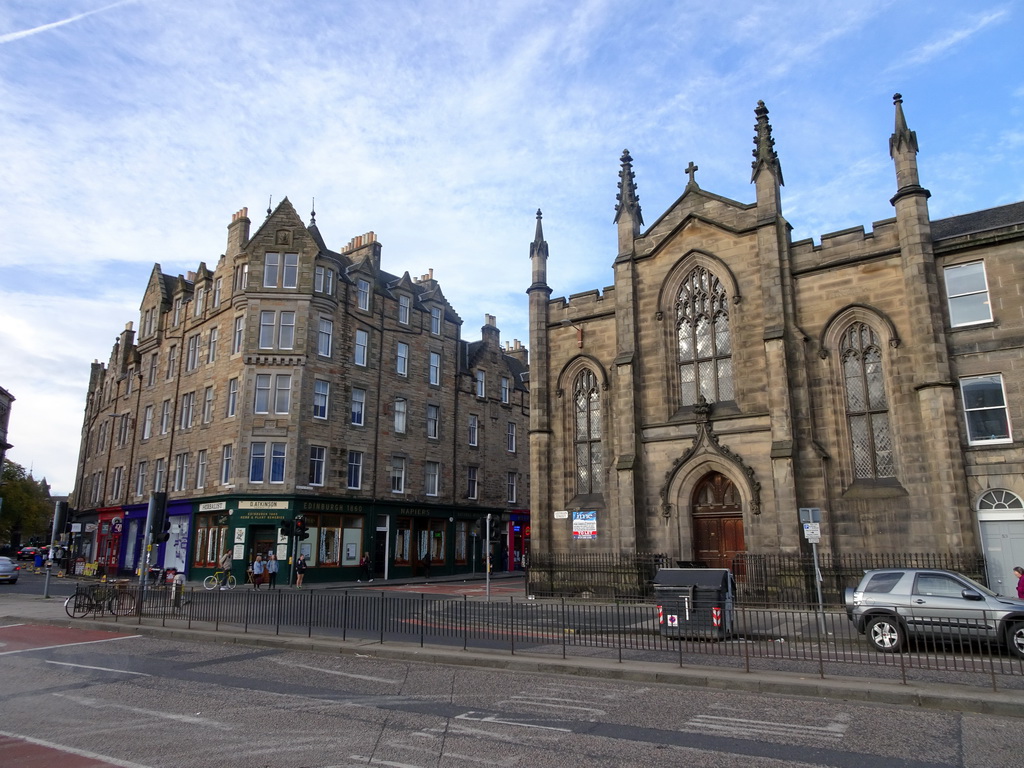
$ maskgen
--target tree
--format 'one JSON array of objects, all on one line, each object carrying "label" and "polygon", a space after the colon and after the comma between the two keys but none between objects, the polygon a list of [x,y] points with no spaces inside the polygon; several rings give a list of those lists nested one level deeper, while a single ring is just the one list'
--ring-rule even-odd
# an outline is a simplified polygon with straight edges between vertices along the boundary
[{"label": "tree", "polygon": [[53,503],[50,498],[49,484],[44,480],[36,481],[21,465],[5,459],[0,477],[0,498],[2,502],[0,509],[0,542],[9,542],[12,547],[20,546],[24,540],[37,538],[49,543],[50,534],[49,527],[53,512]]}]

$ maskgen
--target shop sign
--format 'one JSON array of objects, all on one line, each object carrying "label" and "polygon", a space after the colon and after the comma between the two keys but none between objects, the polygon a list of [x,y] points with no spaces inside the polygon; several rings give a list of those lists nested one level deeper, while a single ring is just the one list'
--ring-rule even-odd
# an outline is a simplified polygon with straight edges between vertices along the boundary
[{"label": "shop sign", "polygon": [[226,510],[226,501],[220,501],[216,502],[211,502],[201,503],[198,508],[198,512],[205,512]]},{"label": "shop sign", "polygon": [[247,509],[256,510],[260,509],[283,510],[289,509],[289,502],[286,500],[241,500],[238,504],[238,509]]}]

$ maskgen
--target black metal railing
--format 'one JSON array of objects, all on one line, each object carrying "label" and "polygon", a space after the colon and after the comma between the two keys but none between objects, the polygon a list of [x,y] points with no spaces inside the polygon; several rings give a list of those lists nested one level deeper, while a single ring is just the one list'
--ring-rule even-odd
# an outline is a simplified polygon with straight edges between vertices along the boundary
[{"label": "black metal railing", "polygon": [[[732,569],[737,576],[737,591],[740,602],[768,605],[807,606],[818,603],[814,560],[811,555],[793,554],[762,554],[744,553],[733,558]],[[893,553],[836,555],[828,553],[820,553],[818,559],[821,576],[822,601],[826,604],[842,604],[846,588],[856,587],[866,570],[881,568],[935,568],[956,571],[983,583],[986,583],[984,558],[979,555],[948,553]]]},{"label": "black metal railing", "polygon": [[651,594],[650,585],[659,568],[673,565],[666,555],[655,553],[640,553],[624,555],[601,553],[557,553],[553,554],[533,553],[530,559],[527,574],[527,593],[536,597],[571,597],[629,599],[642,598]]},{"label": "black metal railing", "polygon": [[498,600],[368,590],[265,590],[141,589],[129,588],[136,609],[131,615],[103,613],[90,616],[112,621],[260,635],[300,636],[360,643],[402,643],[562,658],[594,656],[644,662],[727,667],[749,671],[787,671],[824,676],[863,676],[858,667],[871,667],[873,676],[906,682],[929,680],[1024,691],[1024,659],[1007,645],[1009,624],[999,625],[994,615],[981,611],[952,625],[942,617],[916,617],[932,634],[926,639],[904,638],[889,652],[878,651],[855,628],[839,605],[812,610],[736,606],[704,600],[690,605],[677,599],[618,601],[513,598]]}]

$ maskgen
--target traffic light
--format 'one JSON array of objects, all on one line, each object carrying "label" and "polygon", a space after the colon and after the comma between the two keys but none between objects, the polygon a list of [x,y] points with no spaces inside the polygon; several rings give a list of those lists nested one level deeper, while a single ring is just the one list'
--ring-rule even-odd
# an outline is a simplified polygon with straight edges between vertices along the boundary
[{"label": "traffic light", "polygon": [[154,492],[151,497],[151,525],[152,541],[155,543],[160,543],[168,541],[170,537],[170,521],[167,511],[167,494],[164,492]]},{"label": "traffic light", "polygon": [[294,531],[293,522],[290,520],[282,519],[280,522],[280,526],[281,532],[285,537],[289,537],[293,535]]},{"label": "traffic light", "polygon": [[309,534],[307,531],[306,523],[304,517],[297,517],[294,522],[295,535],[297,539],[302,540],[309,538]]}]

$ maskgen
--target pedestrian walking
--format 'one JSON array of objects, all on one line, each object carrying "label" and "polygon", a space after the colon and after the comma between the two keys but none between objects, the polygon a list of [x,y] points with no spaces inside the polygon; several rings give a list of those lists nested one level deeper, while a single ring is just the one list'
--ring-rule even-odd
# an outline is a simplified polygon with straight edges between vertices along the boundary
[{"label": "pedestrian walking", "polygon": [[261,555],[257,554],[252,565],[252,580],[255,589],[259,589],[264,577],[265,567]]},{"label": "pedestrian walking", "polygon": [[1024,599],[1024,567],[1018,566],[1013,569],[1014,574],[1018,577],[1017,590],[1018,598]]},{"label": "pedestrian walking", "polygon": [[304,555],[300,553],[295,565],[296,588],[301,588],[303,583],[304,576],[307,568],[306,560]]},{"label": "pedestrian walking", "polygon": [[268,555],[265,565],[265,569],[267,576],[270,589],[276,589],[276,582],[279,569],[279,564],[275,554],[271,551]]},{"label": "pedestrian walking", "polygon": [[372,566],[368,552],[364,552],[360,561],[360,565],[362,577],[359,581],[367,581],[372,582],[371,574]]}]

